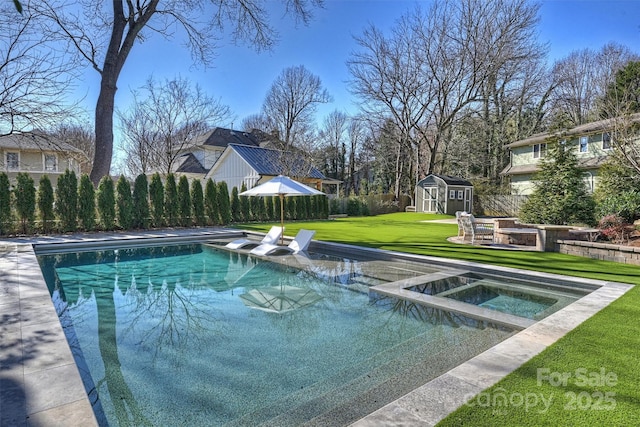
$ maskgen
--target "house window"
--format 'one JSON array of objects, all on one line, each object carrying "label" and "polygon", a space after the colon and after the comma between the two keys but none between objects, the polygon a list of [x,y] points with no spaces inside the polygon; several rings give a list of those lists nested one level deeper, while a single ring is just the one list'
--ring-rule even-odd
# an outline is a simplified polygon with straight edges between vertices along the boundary
[{"label": "house window", "polygon": [[588,137],[586,136],[581,136],[579,142],[579,152],[582,153],[586,153],[588,148]]},{"label": "house window", "polygon": [[6,155],[6,166],[8,170],[18,170],[19,168],[19,153],[15,152],[7,152]]},{"label": "house window", "polygon": [[449,199],[455,199],[456,197],[456,190],[450,190],[449,193]]},{"label": "house window", "polygon": [[602,134],[602,149],[606,150],[612,148],[611,143],[611,137],[610,133],[606,132]]},{"label": "house window", "polygon": [[546,151],[546,143],[542,143],[540,144],[535,144],[533,147],[533,157],[536,158],[541,158],[545,157]]},{"label": "house window", "polygon": [[459,200],[463,200],[464,196],[464,194],[463,190],[458,190],[457,193],[457,199]]},{"label": "house window", "polygon": [[55,154],[44,154],[44,170],[47,171],[57,171],[57,158]]}]

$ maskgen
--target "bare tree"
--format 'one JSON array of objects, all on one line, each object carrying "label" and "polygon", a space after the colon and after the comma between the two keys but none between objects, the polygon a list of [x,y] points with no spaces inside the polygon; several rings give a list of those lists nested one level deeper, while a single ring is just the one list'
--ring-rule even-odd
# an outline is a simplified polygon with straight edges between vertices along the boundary
[{"label": "bare tree", "polygon": [[640,58],[637,54],[632,53],[629,48],[611,42],[597,52],[589,48],[572,52],[566,57],[557,61],[554,65],[552,73],[555,81],[553,96],[554,119],[556,127],[574,127],[598,119],[597,101],[604,95],[608,85],[612,82],[617,71],[630,61],[636,60]]},{"label": "bare tree", "polygon": [[66,46],[42,24],[40,14],[28,5],[18,14],[6,5],[0,12],[0,93],[0,135],[35,129],[50,129],[56,123],[69,117],[73,109],[64,98],[75,76],[69,71],[74,69],[73,58],[66,55]]},{"label": "bare tree", "polygon": [[[229,25],[234,41],[246,42],[258,49],[267,49],[273,46],[277,38],[277,32],[270,26],[264,0],[220,0],[213,3],[202,0],[196,0],[185,3],[178,0],[144,0],[135,2],[119,0],[107,3],[97,3],[87,0],[44,0],[40,7],[53,21],[61,34],[65,35],[74,45],[83,57],[101,76],[100,89],[95,111],[96,150],[91,178],[96,185],[102,176],[109,174],[113,151],[113,118],[115,107],[115,96],[119,77],[136,41],[142,41],[156,33],[169,40],[177,35],[185,38],[194,60],[206,64],[212,63],[216,43]],[[283,0],[287,13],[292,13],[305,24],[310,20],[312,7],[322,5],[322,0]]]},{"label": "bare tree", "polygon": [[217,122],[228,120],[231,115],[229,107],[205,94],[199,85],[192,86],[186,78],[178,78],[158,83],[150,77],[144,87],[134,93],[134,102],[129,110],[117,113],[123,126],[128,169],[133,173],[161,172],[166,173],[172,172],[176,160],[189,146],[191,140],[196,136],[203,133]]},{"label": "bare tree", "polygon": [[293,146],[301,146],[310,140],[309,133],[313,132],[316,108],[318,104],[331,102],[332,99],[327,90],[323,88],[320,78],[314,75],[303,66],[287,67],[274,81],[267,94],[262,109],[262,115],[267,119],[271,133],[277,133],[278,137],[283,143],[281,149],[286,150]]},{"label": "bare tree", "polygon": [[51,133],[59,139],[67,143],[80,150],[81,154],[76,159],[80,165],[80,169],[83,174],[90,174],[92,167],[92,163],[94,155],[95,145],[94,133],[90,123],[84,122],[65,122],[58,125]]},{"label": "bare tree", "polygon": [[337,110],[333,110],[325,119],[319,133],[319,139],[321,142],[321,151],[323,155],[324,171],[325,175],[329,177],[344,180],[345,176],[346,157],[346,147],[348,124],[349,120],[346,114]]}]

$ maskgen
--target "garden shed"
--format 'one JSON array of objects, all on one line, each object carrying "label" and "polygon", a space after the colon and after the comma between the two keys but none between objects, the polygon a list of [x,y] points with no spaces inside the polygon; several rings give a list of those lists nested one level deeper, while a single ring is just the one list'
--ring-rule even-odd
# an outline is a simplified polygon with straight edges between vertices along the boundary
[{"label": "garden shed", "polygon": [[462,211],[471,212],[473,196],[473,185],[468,181],[461,178],[446,175],[430,174],[418,182],[416,188],[416,212],[437,213],[454,215],[456,211]]}]

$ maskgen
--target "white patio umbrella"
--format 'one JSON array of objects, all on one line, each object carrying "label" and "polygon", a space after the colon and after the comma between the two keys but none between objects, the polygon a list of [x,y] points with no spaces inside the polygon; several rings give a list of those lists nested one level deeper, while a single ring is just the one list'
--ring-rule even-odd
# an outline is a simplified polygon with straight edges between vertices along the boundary
[{"label": "white patio umbrella", "polygon": [[[280,196],[281,224],[283,231],[284,229],[284,197],[299,196],[324,195],[324,193],[320,191],[294,180],[286,176],[278,175],[278,176],[266,182],[241,193],[240,196]],[[281,236],[281,245],[284,239]]]}]

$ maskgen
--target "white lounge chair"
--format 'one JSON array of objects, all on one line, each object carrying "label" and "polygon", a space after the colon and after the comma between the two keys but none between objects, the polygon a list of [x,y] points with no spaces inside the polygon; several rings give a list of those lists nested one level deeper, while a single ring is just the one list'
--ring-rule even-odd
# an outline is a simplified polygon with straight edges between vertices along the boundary
[{"label": "white lounge chair", "polygon": [[278,252],[282,252],[282,251],[294,254],[306,251],[316,231],[301,229],[290,243],[286,246],[274,244],[263,244],[251,250],[250,254],[263,256],[272,254]]},{"label": "white lounge chair", "polygon": [[247,248],[253,246],[258,246],[264,244],[277,244],[279,239],[280,239],[283,231],[283,228],[279,226],[273,226],[270,230],[264,237],[261,241],[258,241],[246,238],[237,239],[224,246],[230,249],[236,249]]}]

